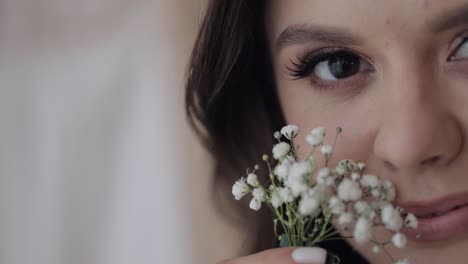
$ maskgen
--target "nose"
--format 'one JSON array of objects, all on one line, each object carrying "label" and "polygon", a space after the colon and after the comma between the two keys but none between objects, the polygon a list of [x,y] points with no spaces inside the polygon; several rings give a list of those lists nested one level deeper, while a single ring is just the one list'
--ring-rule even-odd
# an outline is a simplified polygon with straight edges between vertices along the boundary
[{"label": "nose", "polygon": [[393,78],[387,90],[386,97],[383,101],[382,117],[381,124],[376,135],[374,145],[374,153],[377,158],[387,168],[392,171],[401,170],[420,170],[437,166],[448,166],[460,153],[463,143],[463,135],[461,126],[453,110],[450,109],[450,101],[444,93],[444,89],[436,84],[437,80],[433,80],[432,74],[425,74],[413,69],[409,74],[402,73],[399,78]]}]

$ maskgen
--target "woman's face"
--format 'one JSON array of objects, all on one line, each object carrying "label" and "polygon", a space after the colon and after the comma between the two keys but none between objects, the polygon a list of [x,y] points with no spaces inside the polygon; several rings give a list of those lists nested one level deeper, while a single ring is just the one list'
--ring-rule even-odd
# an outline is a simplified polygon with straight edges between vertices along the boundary
[{"label": "woman's face", "polygon": [[[396,186],[398,193],[396,203],[403,205],[408,202],[423,202],[423,206],[430,208],[444,207],[453,202],[468,203],[468,155],[466,142],[468,135],[468,33],[468,2],[464,0],[391,0],[329,0],[301,1],[273,0],[267,10],[267,32],[274,64],[276,82],[282,108],[288,123],[298,125],[301,129],[297,142],[305,152],[307,148],[304,137],[315,126],[325,126],[329,131],[328,141],[333,141],[333,132],[337,126],[343,127],[334,154],[334,161],[347,158],[367,163],[369,172],[391,180]],[[468,212],[463,213],[461,219],[467,219],[464,223],[459,223],[460,215],[452,216],[442,215],[430,231],[418,239],[412,237],[406,249],[390,250],[395,257],[408,257],[414,263],[466,263],[466,253],[468,249]],[[369,245],[353,245],[373,263],[386,263],[385,254],[373,254]]]}]

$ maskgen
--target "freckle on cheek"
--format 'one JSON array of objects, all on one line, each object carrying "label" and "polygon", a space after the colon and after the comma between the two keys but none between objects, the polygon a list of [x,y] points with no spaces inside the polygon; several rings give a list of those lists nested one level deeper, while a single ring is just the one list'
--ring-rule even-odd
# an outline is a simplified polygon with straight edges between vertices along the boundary
[{"label": "freckle on cheek", "polygon": [[391,19],[390,18],[386,18],[385,21],[385,26],[389,26],[391,23]]}]

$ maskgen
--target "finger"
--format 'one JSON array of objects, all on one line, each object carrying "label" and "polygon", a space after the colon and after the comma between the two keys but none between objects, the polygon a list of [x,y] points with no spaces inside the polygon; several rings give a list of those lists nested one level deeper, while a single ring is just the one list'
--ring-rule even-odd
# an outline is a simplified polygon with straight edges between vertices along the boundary
[{"label": "finger", "polygon": [[326,252],[324,249],[320,248],[309,247],[305,248],[294,248],[290,247],[288,248],[283,248],[266,250],[256,254],[239,258],[227,260],[218,264],[325,264],[326,258]]}]

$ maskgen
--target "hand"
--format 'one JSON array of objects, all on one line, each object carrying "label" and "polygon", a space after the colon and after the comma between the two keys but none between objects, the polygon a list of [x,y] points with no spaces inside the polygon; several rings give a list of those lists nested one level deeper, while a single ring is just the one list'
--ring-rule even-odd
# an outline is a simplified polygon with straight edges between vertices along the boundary
[{"label": "hand", "polygon": [[259,253],[247,256],[223,261],[217,264],[325,264],[326,260],[326,252],[324,249],[315,247],[299,248],[288,247],[286,248],[280,248],[267,250]]}]

